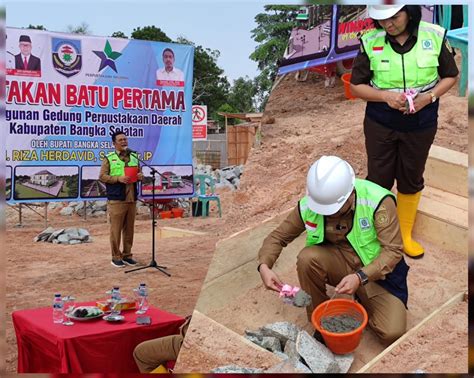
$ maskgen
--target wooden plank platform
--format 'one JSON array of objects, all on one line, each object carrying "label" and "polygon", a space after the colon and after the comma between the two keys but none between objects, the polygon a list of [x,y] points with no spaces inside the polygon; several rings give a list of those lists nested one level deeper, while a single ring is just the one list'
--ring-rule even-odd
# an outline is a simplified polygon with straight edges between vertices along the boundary
[{"label": "wooden plank platform", "polygon": [[452,250],[467,255],[468,247],[468,198],[430,187],[426,187],[423,191],[418,210],[414,231],[414,236],[418,235],[438,245],[444,249]]},{"label": "wooden plank platform", "polygon": [[461,196],[466,197],[468,196],[468,155],[457,151],[451,150],[438,146],[432,145],[429,155],[424,174],[425,181],[425,185]]}]

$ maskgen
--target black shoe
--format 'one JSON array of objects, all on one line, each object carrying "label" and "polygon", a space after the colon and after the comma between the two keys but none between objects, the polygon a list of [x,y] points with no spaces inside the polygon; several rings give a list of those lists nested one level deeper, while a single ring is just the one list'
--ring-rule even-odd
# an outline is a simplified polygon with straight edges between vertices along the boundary
[{"label": "black shoe", "polygon": [[314,335],[313,333],[313,338],[320,343],[326,346],[326,344],[322,335],[319,331],[315,330]]},{"label": "black shoe", "polygon": [[124,268],[125,266],[125,264],[121,261],[123,260],[112,260],[111,263],[113,266],[120,268]]},{"label": "black shoe", "polygon": [[131,258],[124,258],[122,259],[123,263],[124,263],[130,266],[133,266],[137,264],[137,262]]}]

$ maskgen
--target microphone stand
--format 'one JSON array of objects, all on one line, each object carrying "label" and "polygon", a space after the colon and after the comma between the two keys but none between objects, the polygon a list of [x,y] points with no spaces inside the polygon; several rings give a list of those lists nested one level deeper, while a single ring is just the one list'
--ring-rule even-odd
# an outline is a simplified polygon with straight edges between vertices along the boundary
[{"label": "microphone stand", "polygon": [[155,182],[156,174],[160,175],[161,177],[165,177],[161,174],[154,168],[138,157],[138,153],[134,151],[130,151],[130,154],[133,153],[136,155],[137,160],[150,169],[151,171],[153,181],[152,184],[152,258],[150,262],[147,266],[140,267],[126,271],[125,273],[136,271],[149,268],[154,268],[158,270],[169,277],[172,275],[166,271],[167,267],[158,265],[155,259],[155,229],[157,224],[155,216]]}]

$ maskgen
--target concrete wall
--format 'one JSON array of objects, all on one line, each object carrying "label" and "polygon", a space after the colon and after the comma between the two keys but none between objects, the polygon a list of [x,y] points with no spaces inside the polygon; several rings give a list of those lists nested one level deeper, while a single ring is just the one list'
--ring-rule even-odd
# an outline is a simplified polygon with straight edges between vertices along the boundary
[{"label": "concrete wall", "polygon": [[[215,168],[222,168],[228,165],[227,155],[226,134],[208,134],[208,141],[193,141],[193,158],[196,158],[197,152],[200,151],[205,152],[216,151],[220,153],[220,166]],[[203,163],[200,160],[199,163]]]}]

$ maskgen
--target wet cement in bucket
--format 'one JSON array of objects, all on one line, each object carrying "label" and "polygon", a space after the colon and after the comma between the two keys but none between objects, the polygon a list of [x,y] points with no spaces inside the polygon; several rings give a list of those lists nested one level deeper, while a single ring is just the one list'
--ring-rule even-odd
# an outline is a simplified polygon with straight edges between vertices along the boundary
[{"label": "wet cement in bucket", "polygon": [[343,315],[326,316],[321,319],[321,327],[325,330],[329,332],[338,333],[345,333],[350,332],[356,329],[360,326],[362,322],[354,317],[350,315],[346,314],[341,314]]}]

